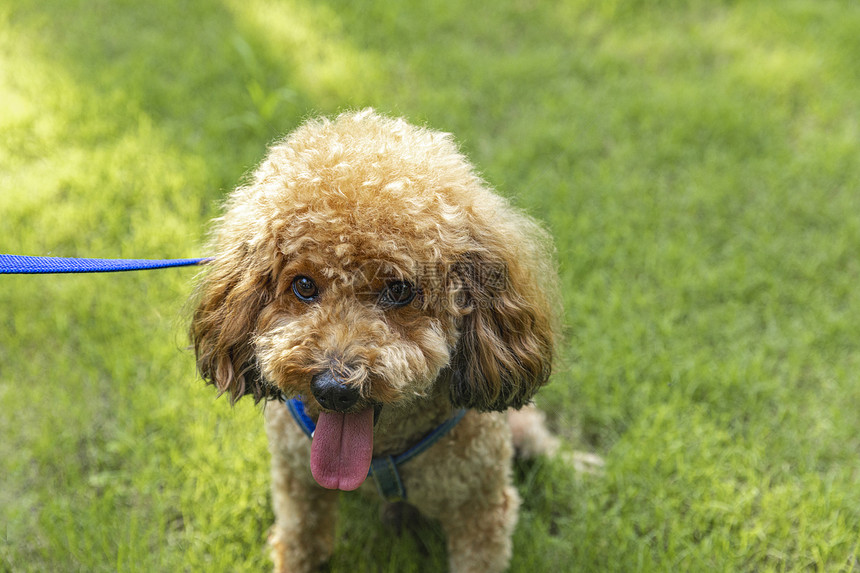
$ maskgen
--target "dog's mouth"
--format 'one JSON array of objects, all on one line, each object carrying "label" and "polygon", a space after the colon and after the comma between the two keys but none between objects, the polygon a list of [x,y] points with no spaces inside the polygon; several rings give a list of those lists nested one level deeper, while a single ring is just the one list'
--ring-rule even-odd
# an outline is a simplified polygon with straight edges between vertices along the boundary
[{"label": "dog's mouth", "polygon": [[323,410],[319,414],[311,445],[311,470],[314,478],[320,486],[329,489],[336,489],[348,491],[356,489],[364,482],[368,475],[372,458],[374,425],[381,411],[382,404],[375,404],[353,413],[343,413]]}]

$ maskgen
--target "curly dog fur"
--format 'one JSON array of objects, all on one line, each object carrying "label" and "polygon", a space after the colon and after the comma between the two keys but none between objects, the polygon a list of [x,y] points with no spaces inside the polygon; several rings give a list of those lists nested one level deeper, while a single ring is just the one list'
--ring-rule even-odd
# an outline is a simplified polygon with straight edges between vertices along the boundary
[{"label": "curly dog fur", "polygon": [[[510,475],[514,450],[539,454],[555,445],[529,401],[550,375],[559,307],[551,241],[539,225],[493,192],[460,153],[450,136],[366,111],[308,122],[272,148],[247,185],[235,189],[215,226],[211,267],[201,281],[191,329],[200,374],[234,401],[248,394],[257,401],[282,396],[303,398],[308,415],[320,424],[332,422],[346,443],[355,428],[371,428],[373,456],[400,453],[452,415],[456,408],[469,408],[459,424],[426,452],[404,464],[400,472],[411,506],[440,522],[447,536],[451,571],[503,571],[508,565],[519,500]],[[269,538],[276,571],[313,571],[333,553],[338,491],[319,486],[320,475],[335,480],[326,486],[347,489],[340,473],[355,473],[366,455],[343,451],[343,459],[327,460],[337,446],[318,446],[306,437],[282,405],[275,403],[264,409],[272,459],[273,498],[276,520]],[[360,487],[374,492],[371,482]]]}]

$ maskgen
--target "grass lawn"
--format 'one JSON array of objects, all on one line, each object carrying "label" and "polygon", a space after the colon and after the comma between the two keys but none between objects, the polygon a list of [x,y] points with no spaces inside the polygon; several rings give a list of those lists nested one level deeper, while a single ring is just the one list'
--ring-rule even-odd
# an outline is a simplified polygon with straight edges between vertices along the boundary
[{"label": "grass lawn", "polygon": [[[860,558],[860,3],[852,0],[718,1],[494,1],[455,2],[241,1],[0,0],[0,253],[147,258],[201,256],[208,221],[219,213],[219,202],[264,155],[266,144],[312,115],[369,106],[453,133],[489,182],[548,225],[556,237],[568,326],[561,364],[539,401],[571,448],[596,451],[607,459],[604,477],[573,476],[562,464],[547,460],[516,468],[524,503],[511,571],[859,571]],[[197,379],[187,346],[185,305],[196,270],[175,269],[115,275],[0,276],[0,571],[257,571],[269,568],[264,542],[270,522],[267,455],[260,411],[249,402],[232,407]],[[345,496],[343,528],[331,571],[439,571],[445,559],[442,537],[432,526],[423,536],[394,539],[377,523],[374,507]]]}]

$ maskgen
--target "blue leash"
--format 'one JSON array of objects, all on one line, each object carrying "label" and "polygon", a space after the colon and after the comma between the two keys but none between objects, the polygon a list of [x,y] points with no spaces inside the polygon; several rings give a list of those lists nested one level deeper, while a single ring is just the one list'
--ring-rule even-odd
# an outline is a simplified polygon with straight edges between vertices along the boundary
[{"label": "blue leash", "polygon": [[154,259],[104,259],[82,258],[43,257],[0,254],[0,274],[32,274],[119,272],[199,265],[208,263],[211,259],[207,258],[158,260]]}]

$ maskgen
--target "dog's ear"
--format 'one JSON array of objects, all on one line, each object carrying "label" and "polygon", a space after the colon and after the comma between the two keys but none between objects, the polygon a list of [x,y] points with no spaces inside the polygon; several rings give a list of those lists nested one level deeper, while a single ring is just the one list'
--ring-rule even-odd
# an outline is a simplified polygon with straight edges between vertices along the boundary
[{"label": "dog's ear", "polygon": [[463,316],[459,345],[452,360],[451,400],[455,405],[485,411],[502,411],[508,408],[519,408],[526,404],[549,377],[553,361],[555,324],[558,318],[555,314],[556,276],[550,260],[539,244],[534,243],[524,251],[522,244],[501,246],[494,251],[471,255],[457,265],[452,273]]},{"label": "dog's ear", "polygon": [[272,388],[263,381],[256,363],[252,339],[260,312],[271,299],[271,289],[267,288],[266,280],[254,275],[247,266],[237,265],[215,258],[211,264],[213,268],[202,280],[197,290],[198,301],[190,324],[190,335],[196,354],[198,371],[205,381],[213,385],[223,394],[228,394],[232,403],[246,395],[253,395],[255,402],[272,395]]}]

